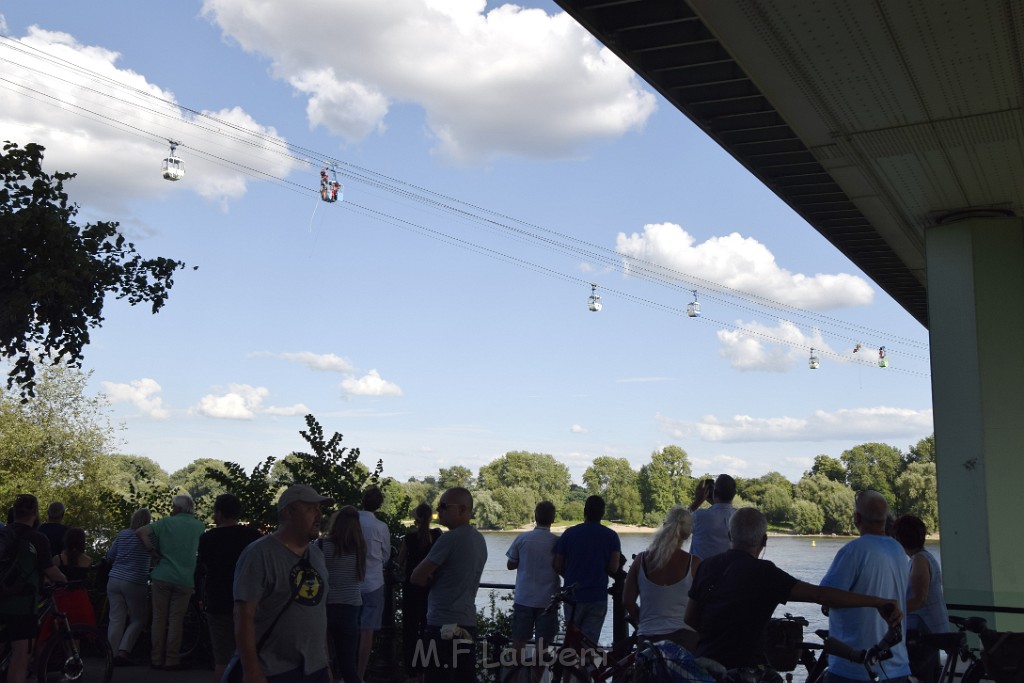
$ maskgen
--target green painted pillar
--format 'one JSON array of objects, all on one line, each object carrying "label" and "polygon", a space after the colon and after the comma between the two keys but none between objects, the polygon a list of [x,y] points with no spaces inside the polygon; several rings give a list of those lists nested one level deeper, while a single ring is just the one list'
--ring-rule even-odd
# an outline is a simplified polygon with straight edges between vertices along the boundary
[{"label": "green painted pillar", "polygon": [[[952,604],[1024,608],[1024,466],[1024,222],[1015,218],[970,218],[926,230],[931,361],[944,590],[947,602]],[[1024,631],[1024,614],[969,611],[984,616],[999,630]]]}]

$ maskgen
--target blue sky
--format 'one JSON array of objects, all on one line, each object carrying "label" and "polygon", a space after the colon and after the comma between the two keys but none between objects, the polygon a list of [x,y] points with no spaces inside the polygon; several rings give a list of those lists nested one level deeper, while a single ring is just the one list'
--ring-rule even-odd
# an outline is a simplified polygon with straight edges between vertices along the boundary
[{"label": "blue sky", "polygon": [[[179,273],[167,307],[157,315],[112,299],[85,355],[94,391],[106,393],[123,451],[152,457],[170,472],[201,456],[251,464],[305,447],[298,433],[308,412],[399,480],[460,463],[475,469],[512,449],[546,452],[567,463],[577,480],[595,456],[626,457],[638,468],[656,450],[673,443],[687,450],[696,470],[755,476],[774,469],[796,480],[819,452],[835,456],[856,443],[879,440],[904,448],[932,432],[927,332],[859,270],[552,3],[519,6],[463,0],[296,2],[210,0],[168,3],[9,3],[2,8],[0,138],[46,145],[46,167],[80,174],[67,187],[84,220],[118,220],[143,254],[176,257],[200,268]],[[318,165],[336,159],[345,200],[333,205],[318,201]],[[188,175],[174,184],[159,177],[168,137],[179,139]],[[683,312],[696,287],[705,317],[690,320]],[[590,282],[598,283],[604,310],[587,311]],[[819,350],[821,369],[806,367],[811,346]],[[875,363],[881,345],[889,349],[890,368]]]}]

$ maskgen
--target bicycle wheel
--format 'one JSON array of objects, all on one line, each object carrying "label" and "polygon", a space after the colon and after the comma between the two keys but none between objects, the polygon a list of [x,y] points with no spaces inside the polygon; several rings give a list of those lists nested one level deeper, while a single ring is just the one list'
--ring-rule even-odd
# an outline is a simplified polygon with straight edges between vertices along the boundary
[{"label": "bicycle wheel", "polygon": [[978,683],[984,680],[992,680],[987,678],[985,668],[983,664],[980,660],[974,660],[965,671],[961,679],[961,683]]},{"label": "bicycle wheel", "polygon": [[204,618],[195,600],[190,600],[183,622],[181,644],[179,652],[181,659],[189,659],[205,653],[204,645],[205,629]]},{"label": "bicycle wheel", "polygon": [[70,637],[66,637],[58,631],[51,636],[45,645],[37,662],[37,680],[41,683],[58,683],[62,681],[75,681],[83,683],[110,683],[113,671],[113,657],[111,649],[103,633],[97,628],[84,625],[72,625]]}]

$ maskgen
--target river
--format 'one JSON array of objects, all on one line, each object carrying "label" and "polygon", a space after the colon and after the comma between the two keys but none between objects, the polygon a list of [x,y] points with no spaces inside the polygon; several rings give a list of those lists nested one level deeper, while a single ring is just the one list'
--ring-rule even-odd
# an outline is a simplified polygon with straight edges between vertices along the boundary
[{"label": "river", "polygon": [[[852,538],[845,537],[770,536],[763,558],[772,562],[795,577],[809,583],[817,584],[824,575],[838,550]],[[514,584],[515,572],[506,569],[506,551],[517,533],[511,532],[484,532],[488,550],[488,556],[481,582]],[[811,625],[805,629],[805,639],[815,641],[814,629],[827,628],[827,618],[822,615],[819,607],[813,604],[796,602],[778,607],[776,616],[782,616],[786,613],[803,616]],[[633,555],[647,549],[652,533],[628,533],[620,535],[623,555],[627,558],[627,570]],[[602,633],[601,642],[608,645],[611,641],[611,610],[610,606]],[[511,596],[511,591],[495,591],[499,608],[511,610],[511,600],[501,601],[502,596]],[[489,591],[482,589],[478,595],[477,608],[485,608],[489,602]],[[928,541],[926,548],[941,560],[938,541]]]}]

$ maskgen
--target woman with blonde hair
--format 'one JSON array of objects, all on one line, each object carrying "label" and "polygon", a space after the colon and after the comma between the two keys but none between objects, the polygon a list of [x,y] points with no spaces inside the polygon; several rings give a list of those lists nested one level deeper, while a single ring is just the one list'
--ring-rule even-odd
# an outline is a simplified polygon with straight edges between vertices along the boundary
[{"label": "woman with blonde hair", "polygon": [[328,593],[327,598],[328,630],[334,649],[334,675],[343,679],[347,683],[360,683],[357,669],[360,634],[360,612],[362,604],[360,584],[366,573],[366,545],[360,524],[358,510],[352,506],[344,506],[332,515],[327,526],[328,533],[321,543],[328,571]]},{"label": "woman with blonde hair", "polygon": [[671,640],[691,651],[696,651],[697,633],[684,622],[689,590],[701,560],[682,549],[683,542],[691,536],[693,525],[691,513],[687,508],[677,505],[670,509],[663,524],[655,534],[648,549],[637,555],[626,577],[623,593],[623,603],[628,616],[637,626],[637,634],[651,641]]},{"label": "woman with blonde hair", "polygon": [[110,564],[107,587],[110,618],[107,633],[109,642],[116,655],[114,661],[116,666],[131,666],[130,655],[142,631],[149,612],[148,587],[151,560],[151,556],[137,535],[136,530],[151,523],[151,514],[147,508],[140,508],[132,515],[129,528],[120,531],[108,551],[107,559]]}]

